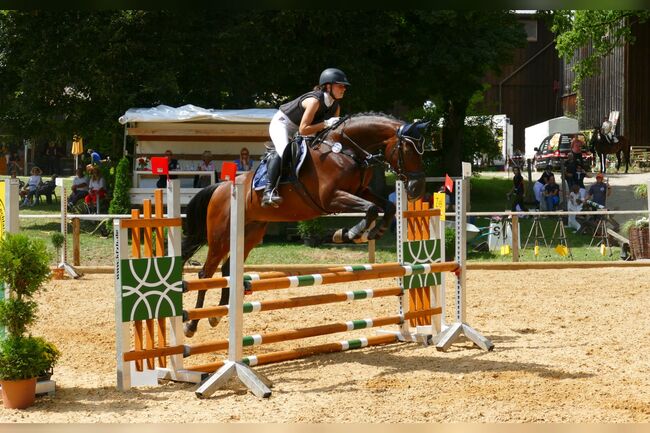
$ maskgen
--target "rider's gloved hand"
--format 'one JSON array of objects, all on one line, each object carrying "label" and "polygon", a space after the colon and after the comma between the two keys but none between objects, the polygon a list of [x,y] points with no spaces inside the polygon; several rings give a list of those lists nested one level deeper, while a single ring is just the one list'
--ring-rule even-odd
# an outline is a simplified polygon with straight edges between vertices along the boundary
[{"label": "rider's gloved hand", "polygon": [[324,122],[325,127],[330,128],[328,127],[332,127],[335,123],[339,121],[340,118],[338,117],[331,117],[333,118],[326,119]]}]

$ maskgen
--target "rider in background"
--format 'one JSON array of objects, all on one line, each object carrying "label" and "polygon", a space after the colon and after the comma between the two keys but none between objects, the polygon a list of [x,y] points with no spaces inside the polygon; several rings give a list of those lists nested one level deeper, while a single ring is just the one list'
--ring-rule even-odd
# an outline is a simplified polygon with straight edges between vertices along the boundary
[{"label": "rider in background", "polygon": [[277,190],[282,164],[282,156],[286,147],[297,132],[302,136],[312,136],[325,128],[335,124],[340,113],[340,102],[350,84],[346,76],[341,70],[334,68],[329,68],[322,71],[318,84],[313,91],[308,92],[293,100],[280,106],[279,110],[274,116],[269,127],[269,131],[274,149],[270,149],[267,159],[267,173],[268,183],[265,188],[261,204],[264,207],[270,206],[277,207],[283,201]]},{"label": "rider in background", "polygon": [[618,140],[614,134],[614,130],[612,122],[611,122],[607,116],[604,116],[603,121],[601,128],[602,133],[605,135],[610,143],[616,143],[619,141]]}]

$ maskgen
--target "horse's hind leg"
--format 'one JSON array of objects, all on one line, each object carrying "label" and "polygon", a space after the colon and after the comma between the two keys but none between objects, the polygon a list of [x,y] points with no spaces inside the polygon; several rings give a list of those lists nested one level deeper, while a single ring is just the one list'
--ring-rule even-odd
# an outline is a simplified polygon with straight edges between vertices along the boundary
[{"label": "horse's hind leg", "polygon": [[[262,241],[268,225],[268,222],[251,222],[246,225],[245,229],[244,252],[244,261],[246,260],[251,250]],[[219,305],[227,305],[229,302],[229,288],[222,289]],[[224,262],[221,268],[222,276],[230,276],[230,256]],[[209,318],[210,326],[216,326],[222,318],[220,317]]]},{"label": "horse's hind leg", "polygon": [[[227,251],[221,251],[215,254],[212,247],[209,247],[208,253],[206,261],[202,269],[199,273],[199,278],[211,278],[214,274]],[[197,330],[199,319],[195,319],[185,323],[184,332],[185,336],[189,338],[193,336]],[[201,308],[203,307],[207,290],[198,291],[195,308]],[[228,289],[221,289],[224,291]],[[223,291],[222,296],[223,298]]]}]

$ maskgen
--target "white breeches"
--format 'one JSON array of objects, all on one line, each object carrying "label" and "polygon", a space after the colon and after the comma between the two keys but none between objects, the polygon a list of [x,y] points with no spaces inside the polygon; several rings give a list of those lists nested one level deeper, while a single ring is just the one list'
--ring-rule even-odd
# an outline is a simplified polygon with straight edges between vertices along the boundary
[{"label": "white breeches", "polygon": [[299,127],[292,122],[282,111],[278,110],[272,119],[269,126],[269,133],[276,151],[281,158],[287,146],[293,137],[298,132]]}]

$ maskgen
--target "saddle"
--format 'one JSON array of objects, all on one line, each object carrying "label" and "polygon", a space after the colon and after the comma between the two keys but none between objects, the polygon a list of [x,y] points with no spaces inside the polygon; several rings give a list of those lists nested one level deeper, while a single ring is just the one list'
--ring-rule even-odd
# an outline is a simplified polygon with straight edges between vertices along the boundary
[{"label": "saddle", "polygon": [[[292,183],[296,181],[298,177],[300,169],[308,153],[307,146],[311,138],[296,136],[285,149],[282,159],[282,168],[280,178],[280,184]],[[255,190],[260,190],[265,188],[268,182],[266,175],[267,171],[267,161],[270,156],[276,150],[267,150],[262,159],[261,163],[255,171],[252,184]]]}]

